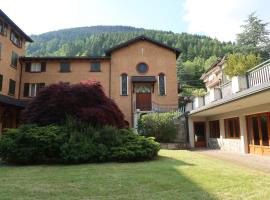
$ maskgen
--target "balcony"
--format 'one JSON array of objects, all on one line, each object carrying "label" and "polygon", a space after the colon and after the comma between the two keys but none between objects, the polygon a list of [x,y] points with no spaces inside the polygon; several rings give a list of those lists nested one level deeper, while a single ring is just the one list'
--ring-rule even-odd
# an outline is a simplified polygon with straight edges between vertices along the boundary
[{"label": "balcony", "polygon": [[229,100],[233,98],[241,93],[247,92],[251,90],[255,92],[260,90],[265,84],[266,86],[270,83],[270,59],[266,61],[249,70],[244,76],[238,76],[234,77],[229,81],[224,84],[220,85],[219,87],[213,88],[204,96],[202,97],[195,97],[192,101],[192,102],[186,105],[185,110],[186,111],[190,111],[204,108],[204,106],[207,106],[217,102],[220,100]]},{"label": "balcony", "polygon": [[152,103],[152,111],[155,112],[173,112],[178,111],[178,105],[174,104],[160,104],[153,102]]},{"label": "balcony", "polygon": [[150,108],[149,106],[142,106],[138,107],[138,104],[134,102],[133,107],[134,111],[139,112],[160,112],[158,113],[167,112],[172,112],[179,111],[178,106],[177,104],[159,104],[155,102],[154,103],[152,100]]},{"label": "balcony", "polygon": [[267,82],[270,82],[270,59],[253,68],[247,72],[248,85],[249,87],[253,87]]}]

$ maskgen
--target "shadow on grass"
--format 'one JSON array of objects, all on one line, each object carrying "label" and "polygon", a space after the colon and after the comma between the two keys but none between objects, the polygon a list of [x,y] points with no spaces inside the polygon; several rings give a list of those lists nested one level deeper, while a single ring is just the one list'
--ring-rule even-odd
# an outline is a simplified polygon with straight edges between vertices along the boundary
[{"label": "shadow on grass", "polygon": [[[193,179],[184,173],[187,168],[190,171],[194,167],[196,167],[196,165],[192,163],[185,162],[185,161],[167,156],[159,156],[156,160],[151,162],[152,165],[156,165],[158,169],[159,173],[159,180],[163,180],[164,188],[168,185],[167,191],[168,195],[166,199],[171,199],[198,200],[203,200],[201,199],[210,200],[214,200],[219,199],[213,194],[211,194],[204,188],[197,183],[192,180]],[[200,172],[203,173],[205,172]]]},{"label": "shadow on grass", "polygon": [[[4,190],[8,188],[11,190],[10,194],[14,196],[14,199],[23,195],[27,191],[25,199],[34,199],[38,196],[41,199],[49,199],[47,191],[57,199],[86,199],[90,197],[98,200],[109,199],[150,199],[157,200],[161,199],[172,200],[195,200],[200,199],[215,200],[217,198],[193,180],[190,174],[193,168],[198,167],[192,163],[189,163],[170,155],[161,155],[155,160],[146,162],[124,163],[85,164],[79,165],[56,165],[24,166],[22,168],[17,166],[1,165],[3,167],[12,169],[2,173],[4,180],[11,183],[2,186]],[[14,188],[19,187],[15,192],[8,185],[12,183]],[[46,187],[46,191],[41,190],[42,187]],[[8,176],[6,177],[8,171]]]}]

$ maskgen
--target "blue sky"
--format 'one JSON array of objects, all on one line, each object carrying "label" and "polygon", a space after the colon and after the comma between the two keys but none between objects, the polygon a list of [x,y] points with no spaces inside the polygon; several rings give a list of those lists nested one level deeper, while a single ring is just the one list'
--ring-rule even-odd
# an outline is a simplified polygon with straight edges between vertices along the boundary
[{"label": "blue sky", "polygon": [[179,33],[186,32],[207,35],[214,38],[217,38],[223,41],[234,41],[236,33],[241,31],[240,26],[249,13],[256,11],[259,17],[266,21],[270,21],[270,1],[266,0],[171,0],[45,0],[0,0],[0,8],[16,23],[28,34],[38,34],[50,31],[73,27],[100,25],[126,25],[151,29],[171,31]]}]

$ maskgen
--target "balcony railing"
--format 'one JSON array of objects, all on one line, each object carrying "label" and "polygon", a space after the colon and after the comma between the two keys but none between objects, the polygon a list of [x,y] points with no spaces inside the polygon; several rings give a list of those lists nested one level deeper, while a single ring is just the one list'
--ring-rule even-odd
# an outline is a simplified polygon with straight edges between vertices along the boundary
[{"label": "balcony railing", "polygon": [[210,102],[210,93],[208,92],[204,97],[204,104],[209,104]]},{"label": "balcony railing", "polygon": [[152,103],[152,111],[155,112],[173,112],[178,111],[178,105],[172,104],[160,104],[153,102]]},{"label": "balcony railing", "polygon": [[270,82],[270,59],[253,68],[248,71],[247,74],[248,81],[249,87],[253,87],[267,82]]},{"label": "balcony railing", "polygon": [[220,86],[222,97],[223,98],[227,96],[233,95],[232,94],[232,83],[233,82],[229,81],[228,82]]},{"label": "balcony railing", "polygon": [[151,105],[151,110],[138,110],[140,109],[136,108],[136,104],[134,101],[133,106],[134,111],[149,112],[173,112],[177,111],[184,112],[184,108],[179,109],[177,104],[159,104],[155,102],[152,102]]},{"label": "balcony railing", "polygon": [[[266,61],[249,70],[246,74],[246,79],[245,76],[240,76],[237,83],[234,83],[234,81],[229,81],[226,83],[216,88],[211,88],[214,90],[210,90],[204,97],[195,97],[192,102],[185,107],[186,111],[188,111],[193,110],[211,103],[212,102],[218,100],[222,98],[228,98],[235,93],[260,85],[267,83],[270,83],[270,59]],[[238,90],[234,88],[239,87]]]}]

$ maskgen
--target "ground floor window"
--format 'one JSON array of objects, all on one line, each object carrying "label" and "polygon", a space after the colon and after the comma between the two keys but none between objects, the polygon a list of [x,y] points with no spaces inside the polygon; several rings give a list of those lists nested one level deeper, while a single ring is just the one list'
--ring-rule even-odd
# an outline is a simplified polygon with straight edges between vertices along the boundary
[{"label": "ground floor window", "polygon": [[248,116],[247,117],[247,126],[248,134],[249,144],[253,145],[268,146],[269,146],[270,142],[269,140],[270,138],[270,113],[258,113],[260,114],[256,114]]},{"label": "ground floor window", "polygon": [[24,86],[24,96],[27,97],[34,97],[38,94],[37,93],[39,90],[40,89],[45,86],[45,83],[25,83]]},{"label": "ground floor window", "polygon": [[229,118],[224,120],[225,132],[226,139],[227,138],[237,138],[237,140],[240,136],[240,131],[239,118],[237,117],[233,118]]},{"label": "ground floor window", "polygon": [[220,131],[219,120],[214,120],[216,121],[209,121],[210,134],[210,138],[219,138],[220,136]]}]

